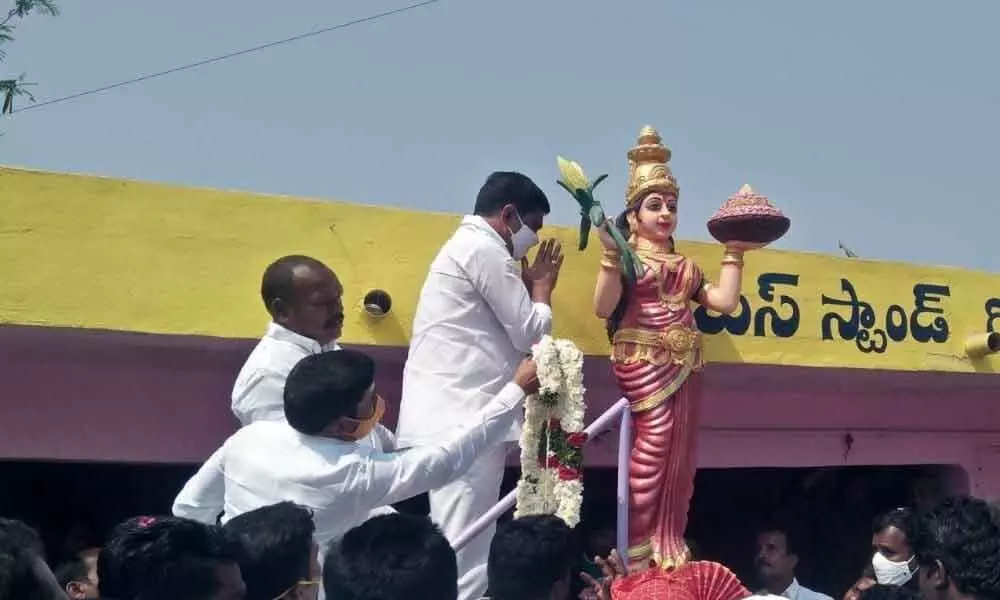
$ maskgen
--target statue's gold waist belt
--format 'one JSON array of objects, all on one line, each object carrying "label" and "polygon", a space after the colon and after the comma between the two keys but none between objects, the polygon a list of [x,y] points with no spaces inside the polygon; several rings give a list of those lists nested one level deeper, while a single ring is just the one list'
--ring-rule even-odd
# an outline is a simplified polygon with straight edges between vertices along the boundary
[{"label": "statue's gold waist belt", "polygon": [[612,362],[623,364],[629,364],[641,361],[656,365],[674,364],[696,366],[700,358],[701,334],[697,329],[678,323],[674,323],[661,330],[652,330],[628,328],[619,329],[613,336]]}]

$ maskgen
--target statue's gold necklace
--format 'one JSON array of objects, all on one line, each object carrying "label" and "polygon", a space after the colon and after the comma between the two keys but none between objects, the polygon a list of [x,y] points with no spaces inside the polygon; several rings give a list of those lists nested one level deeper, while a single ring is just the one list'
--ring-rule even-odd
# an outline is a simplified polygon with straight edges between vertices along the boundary
[{"label": "statue's gold necklace", "polygon": [[661,245],[642,238],[637,238],[634,242],[634,249],[640,258],[654,274],[660,303],[672,311],[683,310],[687,305],[687,299],[680,295],[666,293],[663,288],[665,283],[664,276],[664,268],[669,272],[675,272],[683,262],[683,256],[669,250]]},{"label": "statue's gold necklace", "polygon": [[683,257],[669,250],[662,245],[650,241],[643,238],[635,238],[634,247],[637,255],[655,271],[659,277],[660,265],[666,265],[669,270],[674,270],[677,264]]}]

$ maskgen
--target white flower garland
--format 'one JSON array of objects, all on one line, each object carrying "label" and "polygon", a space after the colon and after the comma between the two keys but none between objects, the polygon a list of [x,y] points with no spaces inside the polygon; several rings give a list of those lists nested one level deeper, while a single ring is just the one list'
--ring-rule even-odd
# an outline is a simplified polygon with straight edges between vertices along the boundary
[{"label": "white flower garland", "polygon": [[583,378],[583,353],[569,340],[556,340],[546,335],[533,349],[533,356],[538,366],[539,392],[526,400],[525,416],[521,439],[521,477],[518,483],[515,517],[537,514],[555,514],[573,528],[579,523],[583,492],[581,447],[587,441],[583,423],[585,408]]}]

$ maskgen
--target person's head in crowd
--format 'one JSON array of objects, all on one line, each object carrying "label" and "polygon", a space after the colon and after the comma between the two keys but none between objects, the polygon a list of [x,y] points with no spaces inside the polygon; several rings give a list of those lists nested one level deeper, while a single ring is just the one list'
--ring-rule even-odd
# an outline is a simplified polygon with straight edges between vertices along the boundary
[{"label": "person's head in crowd", "polygon": [[781,595],[785,592],[795,579],[795,574],[799,561],[799,551],[797,537],[791,527],[776,524],[763,528],[758,535],[755,561],[755,565],[760,584],[764,586],[771,594]]},{"label": "person's head in crowd", "polygon": [[900,585],[875,584],[860,592],[859,600],[919,600],[919,594],[913,589]]},{"label": "person's head in crowd", "polygon": [[295,365],[287,378],[284,390],[284,407],[286,419],[290,426],[306,435],[328,437],[349,441],[356,441],[366,436],[381,420],[385,407],[384,402],[375,389],[375,362],[364,353],[347,349],[337,352],[328,352],[308,356]]},{"label": "person's head in crowd", "polygon": [[873,524],[872,548],[873,546],[872,572],[877,583],[887,585],[903,585],[910,581],[918,568],[912,547],[912,541],[916,532],[916,515],[908,508],[898,508],[877,517]]},{"label": "person's head in crowd", "polygon": [[80,551],[58,566],[54,572],[59,585],[65,592],[69,600],[88,600],[98,598],[98,587],[97,560],[100,549],[91,547]]},{"label": "person's head in crowd", "polygon": [[917,573],[921,595],[924,600],[995,600],[1000,597],[1000,514],[985,501],[967,497],[948,498],[919,516],[913,548],[920,568]]},{"label": "person's head in crowd", "polygon": [[339,541],[332,543],[325,557],[322,579],[326,598],[340,600],[456,600],[458,595],[458,573],[455,552],[438,527],[425,517],[402,514],[390,514],[376,517],[349,531]]},{"label": "person's head in crowd", "polygon": [[240,565],[243,578],[246,585],[246,600],[316,600],[320,583],[320,566],[318,562],[318,547],[313,538],[315,529],[311,510],[290,502],[282,502],[238,515],[225,524],[224,529],[238,537],[242,544],[244,553]]},{"label": "person's head in crowd", "polygon": [[265,306],[273,321],[291,331],[325,345],[329,344],[341,336],[344,318],[343,287],[334,272],[319,260],[306,256],[294,255],[280,258],[267,267],[262,279],[261,294]]},{"label": "person's head in crowd", "polygon": [[533,515],[510,521],[499,527],[491,543],[488,561],[488,596],[493,600],[559,600],[566,598],[571,586],[572,570],[578,562],[578,550],[573,531],[563,520],[553,515]]},{"label": "person's head in crowd", "polygon": [[52,572],[45,562],[43,545],[41,539],[36,531],[21,521],[0,518],[0,598],[23,600],[62,600],[66,598]]},{"label": "person's head in crowd", "polygon": [[239,565],[242,555],[241,544],[221,527],[176,517],[136,517],[116,526],[98,558],[99,597],[103,599],[121,600],[244,600],[245,588]]},{"label": "person's head in crowd", "polygon": [[515,172],[495,172],[488,176],[477,196],[473,214],[483,217],[506,243],[514,258],[518,260],[524,257],[528,250],[539,242],[538,233],[544,223],[544,217],[550,213],[550,205],[544,192],[528,176]]}]

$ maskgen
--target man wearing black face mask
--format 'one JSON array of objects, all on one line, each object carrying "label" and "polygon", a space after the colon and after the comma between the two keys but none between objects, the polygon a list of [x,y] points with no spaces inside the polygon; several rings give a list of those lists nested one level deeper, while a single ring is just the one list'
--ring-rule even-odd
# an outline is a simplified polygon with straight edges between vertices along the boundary
[{"label": "man wearing black face mask", "polygon": [[[398,447],[421,446],[434,442],[446,432],[467,423],[484,404],[505,385],[521,359],[552,327],[551,297],[562,263],[561,245],[552,239],[542,243],[531,265],[525,258],[529,249],[538,243],[538,232],[551,208],[545,195],[537,185],[521,173],[499,172],[490,175],[478,194],[473,215],[467,216],[433,261],[418,302],[404,375],[397,435]],[[509,445],[499,444],[481,457],[463,477],[430,492],[430,516],[451,542],[497,501]],[[460,600],[468,600],[481,597],[486,590],[486,563],[494,527],[490,527],[457,553]],[[517,441],[520,425],[512,427],[505,441]]]}]

